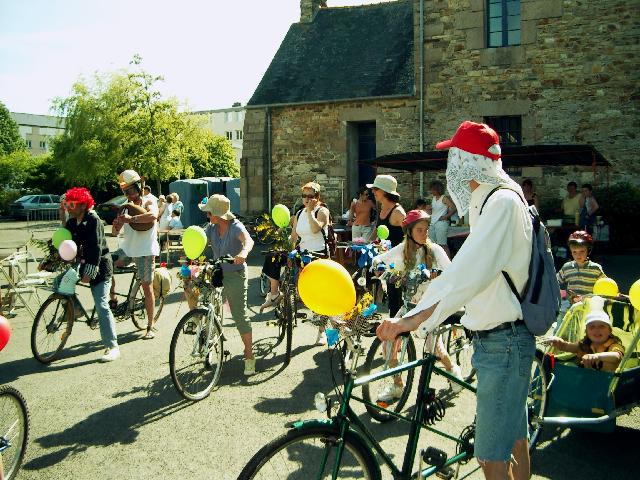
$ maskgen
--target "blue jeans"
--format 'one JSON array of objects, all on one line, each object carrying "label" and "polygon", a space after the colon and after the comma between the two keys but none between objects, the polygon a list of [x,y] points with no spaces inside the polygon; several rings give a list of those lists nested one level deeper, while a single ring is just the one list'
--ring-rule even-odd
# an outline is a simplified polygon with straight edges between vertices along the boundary
[{"label": "blue jeans", "polygon": [[96,312],[98,316],[101,337],[102,341],[106,348],[113,348],[118,346],[114,317],[108,305],[109,293],[111,285],[111,277],[103,282],[91,286],[91,292],[94,300]]},{"label": "blue jeans", "polygon": [[528,428],[526,404],[530,382],[532,365],[535,352],[535,342],[534,337],[523,324],[493,332],[483,337],[475,335],[473,339],[474,351],[471,363],[476,370],[478,380],[477,387],[476,429],[474,453],[477,459],[484,461],[509,461],[515,441],[528,438]]}]

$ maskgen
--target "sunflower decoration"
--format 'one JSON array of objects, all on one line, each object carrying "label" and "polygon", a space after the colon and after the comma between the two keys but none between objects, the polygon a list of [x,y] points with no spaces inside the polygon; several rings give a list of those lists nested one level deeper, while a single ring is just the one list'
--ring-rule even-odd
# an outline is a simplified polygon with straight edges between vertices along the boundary
[{"label": "sunflower decoration", "polygon": [[260,219],[255,228],[257,236],[265,243],[269,243],[273,242],[273,250],[279,250],[290,251],[293,247],[293,246],[290,240],[290,227],[285,227],[281,228],[276,225],[268,214],[265,213],[260,216]]}]

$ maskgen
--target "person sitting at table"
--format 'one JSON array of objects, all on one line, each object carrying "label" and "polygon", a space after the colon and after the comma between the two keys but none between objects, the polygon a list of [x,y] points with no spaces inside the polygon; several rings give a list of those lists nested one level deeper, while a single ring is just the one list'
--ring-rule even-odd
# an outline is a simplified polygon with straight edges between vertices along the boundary
[{"label": "person sitting at table", "polygon": [[183,227],[180,217],[181,212],[177,209],[176,209],[172,211],[171,215],[171,219],[169,222],[168,228],[171,230],[176,229],[182,229]]},{"label": "person sitting at table", "polygon": [[583,201],[583,195],[577,192],[577,186],[576,182],[572,181],[567,184],[567,196],[562,200],[563,222],[566,225],[576,225],[578,222],[578,217]]}]

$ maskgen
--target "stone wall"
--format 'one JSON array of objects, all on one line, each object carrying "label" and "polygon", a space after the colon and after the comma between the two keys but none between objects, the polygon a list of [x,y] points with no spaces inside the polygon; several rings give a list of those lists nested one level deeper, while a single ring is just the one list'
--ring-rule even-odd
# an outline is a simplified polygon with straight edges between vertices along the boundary
[{"label": "stone wall", "polygon": [[[640,0],[521,0],[521,45],[501,48],[485,48],[486,0],[425,1],[426,112],[425,133],[427,149],[441,139],[447,138],[464,118],[480,121],[486,116],[522,115],[522,144],[592,144],[613,164],[609,178],[612,183],[624,180],[640,184],[638,100],[640,96],[639,53]],[[557,197],[568,181],[603,183],[606,176],[603,170],[595,177],[590,169],[558,169],[524,168],[521,178],[532,178],[542,197]],[[414,11],[418,12],[419,4],[416,0]]]},{"label": "stone wall", "polygon": [[[352,123],[374,121],[376,125],[376,154],[381,155],[418,149],[417,112],[414,99],[402,100],[386,100],[278,107],[271,107],[272,204],[283,203],[291,207],[300,199],[300,188],[305,182],[316,181],[323,187],[322,197],[335,215],[347,208],[352,194],[347,180],[349,172],[356,168],[356,161],[349,153],[348,125]],[[244,157],[242,163],[242,210],[248,213],[256,213],[267,209],[264,172],[266,163],[266,118],[264,109],[248,109],[245,120],[244,147]]]}]

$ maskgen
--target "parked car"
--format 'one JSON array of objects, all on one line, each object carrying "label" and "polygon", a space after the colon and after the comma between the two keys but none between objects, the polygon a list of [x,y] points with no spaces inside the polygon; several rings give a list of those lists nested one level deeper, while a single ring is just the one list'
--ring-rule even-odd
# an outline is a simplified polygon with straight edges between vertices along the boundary
[{"label": "parked car", "polygon": [[116,218],[118,210],[121,206],[127,202],[126,196],[122,195],[110,199],[106,202],[96,205],[95,210],[99,217],[103,220],[108,224],[112,224],[113,220]]},{"label": "parked car", "polygon": [[27,195],[19,198],[9,205],[10,213],[13,218],[35,220],[39,219],[54,220],[58,218],[58,211],[60,203],[60,199],[59,195],[42,194],[37,195]]}]

